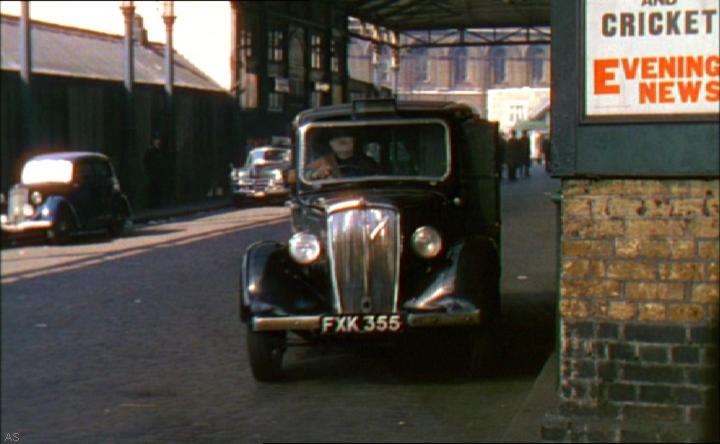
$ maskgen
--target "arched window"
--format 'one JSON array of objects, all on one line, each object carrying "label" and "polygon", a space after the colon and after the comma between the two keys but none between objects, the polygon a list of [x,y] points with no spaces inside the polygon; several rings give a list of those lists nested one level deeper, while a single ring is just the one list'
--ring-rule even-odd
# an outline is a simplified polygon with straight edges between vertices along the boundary
[{"label": "arched window", "polygon": [[544,69],[545,53],[542,47],[532,46],[528,52],[528,57],[530,72],[530,76],[531,82],[535,83],[543,80],[544,74]]},{"label": "arched window", "polygon": [[469,77],[468,72],[468,59],[467,48],[463,47],[455,49],[453,57],[454,69],[454,84],[461,84],[467,81]]},{"label": "arched window", "polygon": [[493,47],[490,52],[490,56],[492,79],[492,84],[503,83],[506,79],[506,70],[507,54],[505,48],[501,47]]}]

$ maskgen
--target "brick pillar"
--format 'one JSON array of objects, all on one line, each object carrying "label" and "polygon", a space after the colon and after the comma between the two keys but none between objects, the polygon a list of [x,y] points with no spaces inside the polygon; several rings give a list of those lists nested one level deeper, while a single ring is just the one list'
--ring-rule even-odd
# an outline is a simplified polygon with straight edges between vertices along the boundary
[{"label": "brick pillar", "polygon": [[717,439],[718,407],[718,359],[719,239],[719,180],[614,180],[567,180],[563,181],[559,345],[559,411],[547,415],[543,427],[543,438],[548,441],[654,441],[658,442]]}]

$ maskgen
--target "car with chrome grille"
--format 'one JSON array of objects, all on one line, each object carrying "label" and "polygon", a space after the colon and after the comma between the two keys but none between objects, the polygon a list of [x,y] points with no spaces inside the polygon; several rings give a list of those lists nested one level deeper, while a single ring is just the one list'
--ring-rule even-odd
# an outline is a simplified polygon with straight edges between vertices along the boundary
[{"label": "car with chrome grille", "polygon": [[494,348],[493,331],[500,314],[500,251],[499,182],[493,167],[498,125],[479,118],[468,106],[455,103],[398,102],[392,99],[374,99],[301,111],[294,122],[297,153],[291,173],[291,235],[288,239],[260,240],[249,246],[243,257],[238,301],[240,321],[247,327],[247,350],[253,375],[259,381],[275,381],[283,376],[283,356],[291,335],[311,344],[344,338],[340,343],[393,340],[414,331],[443,327],[460,332],[468,341],[468,365],[481,367]]},{"label": "car with chrome grille", "polygon": [[244,165],[240,168],[231,165],[230,179],[233,201],[238,208],[251,199],[257,202],[277,198],[286,197],[289,192],[287,181],[287,173],[290,167],[291,157],[291,152],[289,148],[273,146],[262,146],[250,150]]},{"label": "car with chrome grille", "polygon": [[3,239],[13,240],[33,235],[45,236],[52,244],[63,244],[76,234],[103,231],[115,236],[120,235],[129,221],[131,213],[130,203],[121,188],[110,159],[102,153],[81,151],[64,151],[33,156],[23,166],[19,182],[10,189],[4,204],[4,212],[0,216]]}]

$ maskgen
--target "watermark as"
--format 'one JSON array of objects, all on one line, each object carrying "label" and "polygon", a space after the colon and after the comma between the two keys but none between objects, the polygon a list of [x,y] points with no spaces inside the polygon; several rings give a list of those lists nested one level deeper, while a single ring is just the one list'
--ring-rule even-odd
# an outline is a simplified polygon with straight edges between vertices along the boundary
[{"label": "watermark as", "polygon": [[21,439],[21,435],[18,431],[14,433],[3,433],[2,436],[2,443],[19,442]]}]

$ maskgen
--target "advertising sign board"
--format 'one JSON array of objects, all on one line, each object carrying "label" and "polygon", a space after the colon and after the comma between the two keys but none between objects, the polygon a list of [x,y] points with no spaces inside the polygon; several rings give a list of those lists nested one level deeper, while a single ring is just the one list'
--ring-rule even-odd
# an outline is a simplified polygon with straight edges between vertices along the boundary
[{"label": "advertising sign board", "polygon": [[583,5],[584,69],[584,120],[602,119],[637,120],[672,120],[717,118],[720,113],[720,13],[718,0],[585,0]]}]

